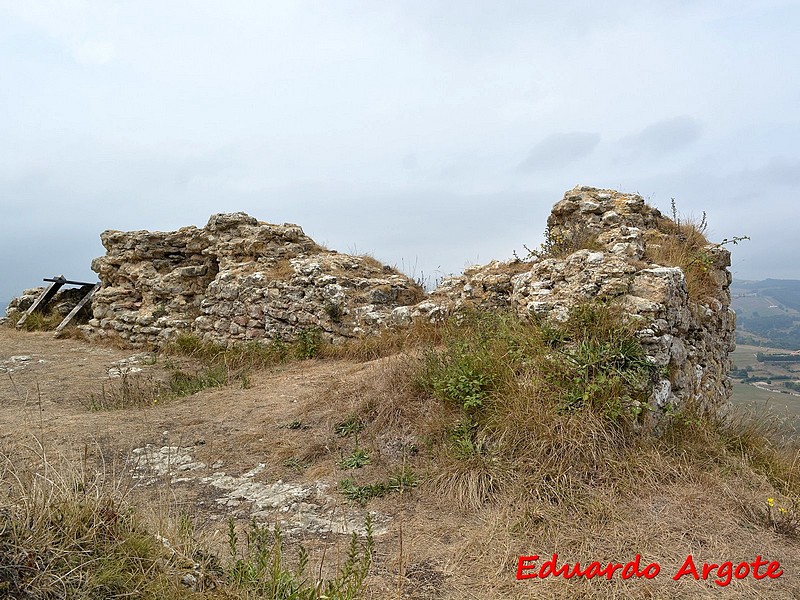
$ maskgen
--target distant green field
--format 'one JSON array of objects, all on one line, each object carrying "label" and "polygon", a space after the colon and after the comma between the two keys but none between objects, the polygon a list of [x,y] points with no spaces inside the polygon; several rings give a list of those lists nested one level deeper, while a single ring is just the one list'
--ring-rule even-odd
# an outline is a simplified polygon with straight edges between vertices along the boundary
[{"label": "distant green field", "polygon": [[732,401],[735,405],[756,408],[768,407],[773,412],[782,415],[788,415],[792,417],[800,417],[800,397],[786,394],[768,392],[757,388],[751,385],[735,382],[734,381]]},{"label": "distant green field", "polygon": [[[784,393],[769,392],[734,379],[732,401],[733,405],[751,409],[759,413],[766,409],[772,414],[790,419],[795,430],[800,431],[800,397]],[[751,375],[767,379],[775,375],[787,375],[798,376],[794,366],[769,363],[759,363],[755,355],[759,352],[782,352],[782,350],[758,346],[739,344],[731,355],[736,369],[752,368]]]},{"label": "distant green field", "polygon": [[[764,317],[768,316],[788,314],[778,305],[774,299],[761,297],[740,297],[733,299],[733,305],[738,317],[751,317],[755,315]],[[789,314],[797,314],[797,311],[789,309]]]},{"label": "distant green field", "polygon": [[[736,348],[732,354],[730,355],[733,360],[736,367],[739,368],[743,368],[749,365],[755,368],[759,365],[755,355],[759,352],[766,352],[772,349],[759,346],[754,346],[741,344],[737,344]],[[780,350],[776,350],[776,352],[780,352]]]}]

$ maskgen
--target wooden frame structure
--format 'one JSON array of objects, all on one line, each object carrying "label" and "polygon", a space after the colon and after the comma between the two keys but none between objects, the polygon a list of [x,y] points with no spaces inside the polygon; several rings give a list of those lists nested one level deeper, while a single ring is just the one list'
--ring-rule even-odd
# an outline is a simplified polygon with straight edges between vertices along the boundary
[{"label": "wooden frame structure", "polygon": [[62,274],[60,276],[52,278],[44,278],[43,281],[50,282],[49,286],[45,288],[39,296],[27,310],[16,324],[16,329],[21,329],[29,316],[36,312],[42,313],[59,290],[65,285],[72,285],[84,287],[91,286],[85,295],[62,321],[55,330],[54,337],[59,337],[62,331],[84,307],[91,299],[96,292],[100,287],[101,283],[91,283],[67,280]]}]

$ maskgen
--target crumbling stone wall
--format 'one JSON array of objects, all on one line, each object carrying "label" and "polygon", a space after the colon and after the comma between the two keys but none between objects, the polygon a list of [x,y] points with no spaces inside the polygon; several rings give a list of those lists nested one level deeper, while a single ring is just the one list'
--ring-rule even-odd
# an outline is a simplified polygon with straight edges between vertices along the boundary
[{"label": "crumbling stone wall", "polygon": [[[689,298],[685,273],[678,267],[651,263],[648,257],[648,245],[656,244],[674,227],[671,221],[637,195],[586,187],[578,187],[569,191],[553,209],[548,221],[548,243],[564,256],[541,256],[468,268],[463,274],[444,281],[427,302],[446,314],[469,308],[513,310],[523,317],[534,315],[560,320],[567,319],[570,308],[580,303],[600,299],[620,305],[626,317],[638,324],[639,337],[652,361],[665,370],[666,376],[658,383],[652,400],[653,408],[698,401],[706,410],[715,410],[728,401],[733,390],[728,375],[732,364],[727,354],[735,348],[735,315],[730,306],[730,253],[720,245],[710,244],[702,249],[709,285],[702,298]],[[566,252],[570,245],[591,247]]]},{"label": "crumbling stone wall", "polygon": [[94,335],[119,337],[133,344],[160,344],[183,331],[199,334],[204,339],[222,342],[268,339],[292,339],[304,329],[317,328],[331,341],[378,331],[389,319],[393,308],[418,302],[424,294],[420,286],[406,276],[368,256],[350,256],[325,249],[306,236],[297,224],[278,225],[261,222],[243,213],[213,215],[204,228],[186,227],[173,232],[107,231],[100,236],[108,254],[93,261],[92,269],[98,273],[102,286],[93,299],[93,316],[86,331]]},{"label": "crumbling stone wall", "polygon": [[173,232],[105,231],[100,237],[108,253],[91,264],[103,283],[92,304],[93,318],[84,328],[91,335],[117,337],[133,344],[160,344],[185,330],[212,341],[231,343],[248,340],[294,339],[301,331],[316,328],[331,342],[378,332],[387,327],[401,327],[420,319],[437,321],[465,309],[511,310],[526,318],[533,316],[563,320],[574,305],[597,299],[619,304],[627,318],[634,321],[648,356],[667,373],[657,386],[652,401],[653,408],[696,401],[712,411],[726,402],[731,393],[729,352],[734,348],[735,315],[730,307],[730,252],[711,243],[702,249],[708,284],[702,297],[690,297],[685,273],[678,267],[653,262],[651,251],[676,229],[671,221],[637,195],[577,186],[555,205],[549,218],[546,250],[529,257],[468,268],[463,274],[446,279],[429,297],[413,280],[369,257],[340,254],[317,245],[296,225],[263,223],[243,213],[213,215],[204,228],[186,227]]}]

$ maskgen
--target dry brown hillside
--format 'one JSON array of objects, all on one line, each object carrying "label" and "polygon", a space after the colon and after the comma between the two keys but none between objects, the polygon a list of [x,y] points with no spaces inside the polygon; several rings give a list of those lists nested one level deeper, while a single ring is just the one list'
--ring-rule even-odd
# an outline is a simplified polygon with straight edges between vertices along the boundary
[{"label": "dry brown hillside", "polygon": [[[18,559],[24,526],[13,522],[12,507],[35,505],[42,489],[66,512],[64,496],[81,498],[96,483],[117,500],[102,510],[134,510],[148,532],[159,534],[165,554],[153,569],[175,585],[166,597],[262,597],[225,579],[230,563],[228,519],[233,518],[241,548],[252,522],[281,525],[291,563],[298,543],[309,549],[312,572],[334,573],[344,563],[351,531],[362,537],[365,515],[372,514],[373,557],[361,598],[799,598],[800,575],[792,472],[777,471],[772,445],[759,443],[754,429],[686,433],[646,437],[598,425],[586,410],[553,417],[535,437],[521,412],[517,425],[529,433],[529,451],[504,462],[502,454],[516,452],[496,440],[463,437],[453,442],[463,415],[439,394],[424,393],[414,381],[425,346],[370,361],[315,357],[242,372],[223,385],[181,397],[165,395],[159,385],[177,371],[199,374],[205,367],[191,354],[150,354],[1,328],[0,333],[0,447],[3,463],[1,555]],[[519,555],[553,555],[566,562],[627,562],[640,553],[643,564],[658,563],[662,572],[653,579],[558,578],[515,580]],[[686,577],[674,582],[671,577],[690,553],[700,564],[765,560],[781,562],[780,578],[734,579],[726,587]],[[14,582],[25,581],[43,549],[31,543],[24,561],[0,567],[0,583],[14,597]],[[35,584],[58,598],[60,581],[41,576]],[[470,454],[452,449],[467,442],[489,448]],[[60,527],[52,515],[37,526]],[[443,341],[432,336],[428,348]],[[365,499],[380,488],[382,496]]]}]

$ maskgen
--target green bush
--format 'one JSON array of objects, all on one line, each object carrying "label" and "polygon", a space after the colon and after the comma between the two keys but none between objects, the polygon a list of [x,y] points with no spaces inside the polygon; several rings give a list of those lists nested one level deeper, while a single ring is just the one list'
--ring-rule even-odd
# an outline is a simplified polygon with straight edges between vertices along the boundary
[{"label": "green bush", "polygon": [[320,329],[316,328],[304,329],[298,333],[295,349],[295,353],[298,359],[304,360],[314,358],[319,354],[323,341]]}]

